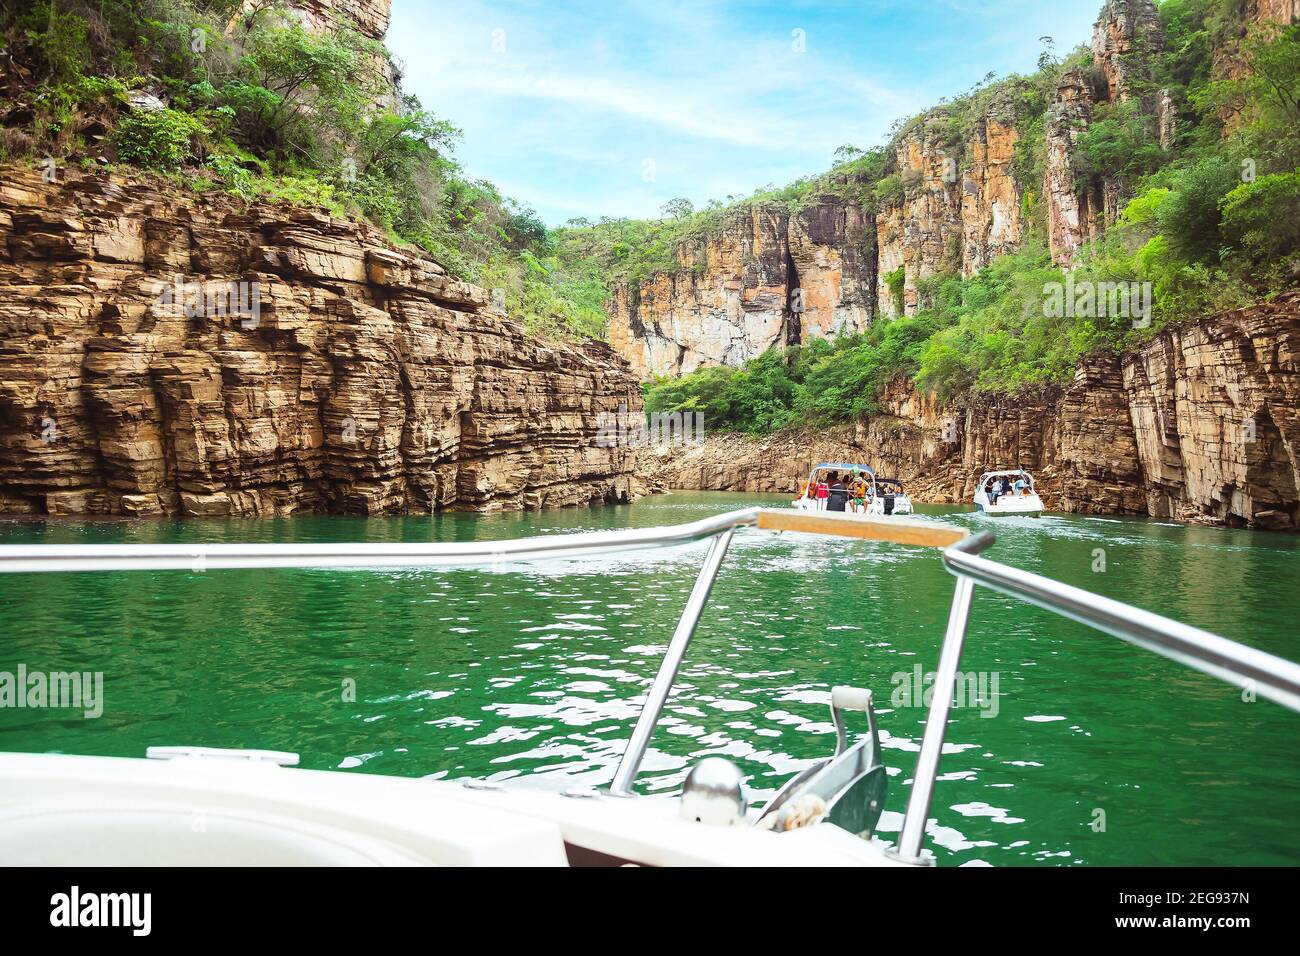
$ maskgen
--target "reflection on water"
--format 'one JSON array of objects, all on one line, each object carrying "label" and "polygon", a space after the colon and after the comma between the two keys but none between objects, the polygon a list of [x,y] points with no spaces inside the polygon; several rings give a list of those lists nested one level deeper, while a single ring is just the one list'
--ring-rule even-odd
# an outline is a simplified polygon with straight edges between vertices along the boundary
[{"label": "reflection on water", "polygon": [[[542,774],[576,783],[607,784],[703,555],[704,544],[662,552],[468,571],[298,571],[49,575],[0,578],[0,668],[103,670],[105,715],[86,721],[65,711],[0,710],[0,749],[140,756],[150,743],[299,751],[304,766],[395,774],[508,778]],[[1243,703],[1234,689],[1068,622],[980,590],[962,670],[996,686],[996,706],[958,708],[950,724],[927,844],[948,864],[1300,863],[1300,841],[1291,824],[1300,808],[1294,741],[1299,718],[1270,703]],[[925,714],[899,689],[934,666],[953,585],[934,553],[873,543],[739,532],[644,765],[639,788],[650,793],[672,792],[699,756],[719,753],[740,763],[758,800],[834,744],[828,688],[842,682],[875,691],[892,790],[880,832],[889,840],[898,832]],[[1056,516],[994,519],[933,507],[947,519],[999,534],[991,555],[1297,659],[1296,621],[1300,619],[1300,543],[1295,538],[1149,522]],[[468,540],[676,523],[775,499],[698,492],[652,498],[631,506],[483,517],[360,518],[0,525],[2,541]],[[1097,548],[1104,549],[1105,572],[1093,573]]]}]

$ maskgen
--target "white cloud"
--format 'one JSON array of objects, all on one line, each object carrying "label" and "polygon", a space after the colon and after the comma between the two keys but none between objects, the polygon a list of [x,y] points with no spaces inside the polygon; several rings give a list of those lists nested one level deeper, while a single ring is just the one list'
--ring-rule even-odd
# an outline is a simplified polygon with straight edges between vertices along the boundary
[{"label": "white cloud", "polygon": [[[936,23],[919,32],[917,4],[888,0],[797,0],[779,8],[720,0],[661,0],[607,4],[482,0],[432,7],[398,0],[388,43],[406,58],[406,85],[432,109],[467,130],[461,155],[471,173],[491,179],[554,222],[576,215],[647,215],[672,196],[687,195],[699,204],[726,191],[744,195],[766,182],[781,183],[828,168],[834,148],[849,142],[864,148],[881,143],[894,119],[910,115],[973,82],[972,68],[999,57],[982,53],[954,57],[951,50],[1002,43],[1003,26],[959,34],[987,11],[970,0],[941,0],[925,16]],[[1034,25],[1023,23],[1015,61],[1030,69],[1038,52],[1023,37]],[[1029,20],[1024,0],[1003,0],[1007,16]],[[658,176],[648,184],[638,174],[643,157],[655,158]],[[790,30],[806,28],[807,51],[792,49]],[[493,30],[506,45],[494,53]]]}]

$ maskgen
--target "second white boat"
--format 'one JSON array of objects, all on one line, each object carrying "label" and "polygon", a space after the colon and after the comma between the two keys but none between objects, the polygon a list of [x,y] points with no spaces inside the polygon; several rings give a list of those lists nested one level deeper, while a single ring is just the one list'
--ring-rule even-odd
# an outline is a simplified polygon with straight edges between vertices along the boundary
[{"label": "second white boat", "polygon": [[1042,501],[1036,490],[1033,475],[1022,469],[984,472],[977,484],[974,502],[981,513],[991,516],[1009,516],[1013,515],[1039,517],[1045,509]]}]

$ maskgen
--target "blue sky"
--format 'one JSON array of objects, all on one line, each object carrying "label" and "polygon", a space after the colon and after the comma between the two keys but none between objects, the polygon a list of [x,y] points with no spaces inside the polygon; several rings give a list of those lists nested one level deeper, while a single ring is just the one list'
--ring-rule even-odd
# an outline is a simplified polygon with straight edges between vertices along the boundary
[{"label": "blue sky", "polygon": [[534,207],[551,226],[576,216],[656,217],[663,202],[682,195],[699,205],[826,170],[840,144],[868,147],[882,143],[893,121],[969,89],[987,73],[1029,72],[1035,65],[1044,35],[1055,37],[1058,54],[1088,40],[1101,0],[788,0],[660,0],[589,2],[550,0],[395,0],[387,44],[405,65],[404,85],[429,109],[465,131],[458,155],[471,175],[491,180],[508,195]]}]

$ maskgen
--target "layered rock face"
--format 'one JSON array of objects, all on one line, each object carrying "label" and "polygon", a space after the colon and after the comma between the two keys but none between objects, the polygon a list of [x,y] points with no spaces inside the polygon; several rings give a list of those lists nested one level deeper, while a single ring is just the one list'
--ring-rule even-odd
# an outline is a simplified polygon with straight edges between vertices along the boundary
[{"label": "layered rock face", "polygon": [[1107,84],[1107,99],[1117,103],[1129,99],[1140,84],[1149,79],[1151,59],[1163,49],[1163,30],[1155,3],[1150,0],[1108,0],[1099,13],[1091,44],[1095,63],[1100,67]]},{"label": "layered rock face", "polygon": [[484,291],[450,277],[432,260],[393,249],[376,229],[309,211],[180,193],[143,181],[63,173],[53,185],[27,170],[0,169],[0,511],[11,513],[169,515],[283,514],[301,510],[382,513],[458,508],[486,510],[628,500],[634,493],[630,451],[601,446],[597,433],[640,409],[639,390],[625,363],[604,345],[560,346],[533,339],[490,303]]},{"label": "layered rock face", "polygon": [[291,0],[289,5],[301,12],[308,26],[323,31],[333,31],[345,26],[353,27],[363,34],[373,39],[381,40],[386,36],[391,14],[391,0]]},{"label": "layered rock face", "polygon": [[1081,136],[1086,132],[1098,102],[1121,103],[1138,97],[1146,115],[1152,116],[1152,133],[1166,150],[1174,145],[1177,134],[1177,104],[1168,90],[1150,91],[1152,58],[1163,48],[1163,32],[1157,9],[1152,0],[1108,0],[1099,13],[1092,41],[1093,60],[1101,79],[1097,89],[1083,70],[1067,70],[1060,79],[1054,102],[1050,105],[1045,123],[1046,165],[1044,196],[1047,212],[1049,246],[1054,262],[1070,266],[1079,248],[1115,222],[1126,199],[1121,184],[1110,179],[1078,176],[1073,159]]},{"label": "layered rock face", "polygon": [[1011,164],[1018,135],[1007,102],[998,101],[979,119],[972,139],[955,146],[948,139],[946,111],[939,110],[929,115],[896,142],[894,162],[905,188],[903,200],[880,209],[877,218],[879,276],[887,276],[903,269],[901,300],[885,282],[877,284],[878,315],[911,314],[923,305],[919,284],[935,273],[958,271],[969,277],[998,256],[1018,248],[1022,239],[1021,192],[1012,175]]},{"label": "layered rock face", "polygon": [[1294,531],[1300,526],[1300,291],[1266,304],[1222,314],[1160,335],[1128,359],[1100,355],[1081,364],[1071,384],[1016,398],[983,396],[959,407],[944,407],[902,378],[891,385],[881,400],[887,413],[859,422],[854,431],[763,440],[721,435],[701,445],[657,450],[643,456],[648,475],[668,487],[792,493],[816,461],[860,461],[905,480],[916,501],[970,502],[981,470],[1020,467],[1033,471],[1049,508],[1067,512],[1168,517],[1184,521]]},{"label": "layered rock face", "polygon": [[724,220],[718,233],[677,249],[679,269],[616,288],[610,307],[609,341],[641,377],[685,374],[703,365],[738,365],[774,345],[785,345],[866,327],[873,313],[875,274],[873,223],[869,212],[828,196],[794,215],[777,206],[755,206]]},{"label": "layered rock face", "polygon": [[[959,135],[947,108],[939,107],[914,122],[895,140],[889,169],[901,188],[877,209],[827,197],[794,216],[777,207],[742,212],[724,223],[719,237],[677,250],[678,268],[616,289],[610,304],[612,343],[644,377],[682,374],[705,364],[737,365],[769,347],[863,327],[879,317],[913,313],[926,305],[922,290],[927,277],[958,272],[969,277],[1001,255],[1020,249],[1027,229],[1025,186],[1014,176],[1015,149],[1022,135],[1016,120],[1016,90],[993,97]],[[1123,184],[1105,178],[1079,177],[1078,144],[1099,104],[1139,98],[1160,143],[1170,149],[1176,142],[1178,105],[1170,91],[1151,89],[1151,65],[1164,40],[1154,0],[1110,0],[1100,10],[1092,42],[1096,81],[1083,69],[1065,72],[1045,120],[1046,171],[1041,191],[1050,250],[1057,264],[1071,265],[1079,248],[1116,220],[1126,199]],[[1280,8],[1291,0],[1257,0],[1263,6]]]},{"label": "layered rock face", "polygon": [[1090,122],[1094,102],[1090,84],[1081,70],[1066,71],[1059,83],[1056,99],[1049,108],[1045,122],[1046,166],[1044,193],[1046,204],[1049,247],[1054,261],[1069,265],[1082,245],[1097,233],[1099,217],[1093,210],[1100,204],[1095,190],[1078,182],[1072,160],[1078,141]]},{"label": "layered rock face", "polygon": [[1275,305],[1264,305],[1223,314],[1217,320],[1165,332],[1124,365],[1124,389],[1130,397],[1131,418],[1146,479],[1147,512],[1153,515],[1227,521],[1242,519],[1255,526],[1293,530],[1300,528],[1300,514],[1297,510],[1300,447],[1300,293],[1291,293]]}]

